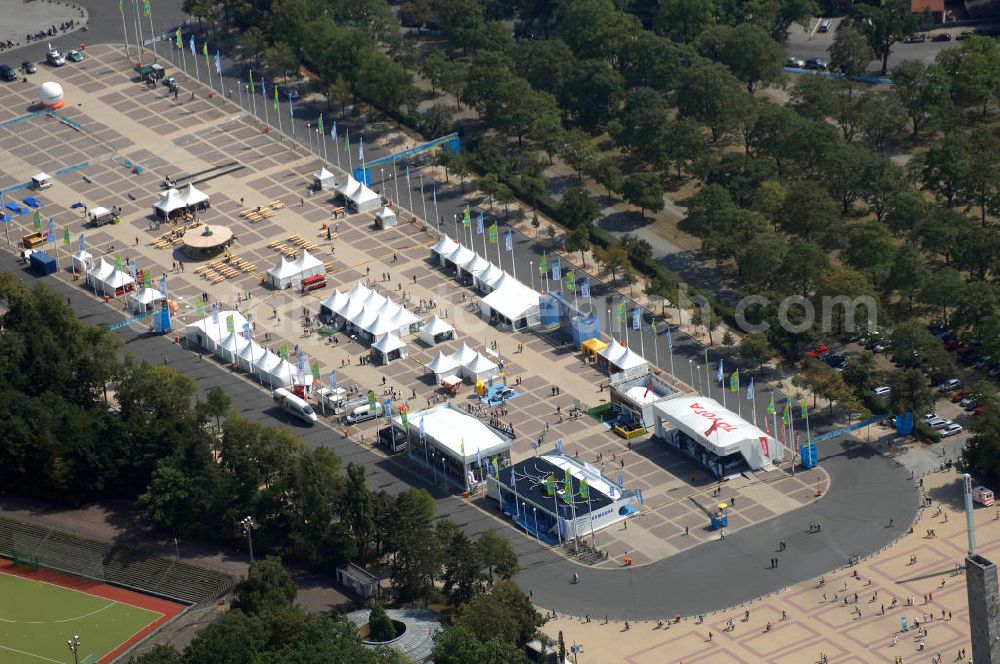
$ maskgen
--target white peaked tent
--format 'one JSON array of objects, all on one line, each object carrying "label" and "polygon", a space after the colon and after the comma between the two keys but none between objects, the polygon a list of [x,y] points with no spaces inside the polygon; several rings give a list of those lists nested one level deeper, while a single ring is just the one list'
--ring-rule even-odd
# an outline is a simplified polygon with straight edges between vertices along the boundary
[{"label": "white peaked tent", "polygon": [[378,339],[372,346],[373,352],[377,363],[382,364],[387,364],[395,359],[406,357],[406,344],[401,341],[399,337],[392,333],[387,333]]},{"label": "white peaked tent", "polygon": [[462,271],[474,277],[479,274],[488,269],[492,264],[477,254],[461,265],[459,267]]},{"label": "white peaked tent", "polygon": [[288,261],[284,256],[280,256],[279,261],[276,265],[266,271],[266,282],[276,289],[283,289],[290,288],[295,282],[299,281],[298,276],[299,273],[293,262]]},{"label": "white peaked tent", "polygon": [[604,362],[617,366],[616,361],[623,355],[624,355],[627,349],[616,340],[612,340],[611,343],[597,353],[598,357],[602,358]]},{"label": "white peaked tent", "polygon": [[630,349],[626,348],[624,353],[618,356],[611,364],[616,367],[621,371],[626,372],[636,371],[644,369],[648,366],[648,362],[642,357]]},{"label": "white peaked tent", "polygon": [[235,363],[241,343],[246,344],[244,339],[234,331],[223,338],[216,347],[215,352],[216,356],[224,362],[229,363]]},{"label": "white peaked tent", "polygon": [[455,327],[436,316],[435,315],[429,322],[420,329],[419,336],[427,345],[432,346],[444,341],[456,338]]},{"label": "white peaked tent", "polygon": [[540,318],[540,297],[538,293],[513,278],[502,275],[500,279],[506,283],[491,292],[480,300],[480,310],[482,315],[493,321],[510,326],[514,329],[518,329],[538,323]]},{"label": "white peaked tent", "polygon": [[187,209],[201,209],[209,207],[209,196],[195,187],[194,184],[189,184],[180,196]]},{"label": "white peaked tent", "polygon": [[281,358],[276,354],[270,351],[266,351],[261,358],[255,358],[255,371],[263,383],[266,383],[273,387],[282,387],[287,384],[288,376],[286,372],[283,378],[276,380],[272,372],[281,364]]},{"label": "white peaked tent", "polygon": [[462,245],[458,245],[452,252],[444,257],[446,268],[450,262],[457,268],[457,267],[466,263],[475,257],[475,253],[474,252]]},{"label": "white peaked tent", "polygon": [[87,272],[86,277],[86,281],[88,285],[96,290],[100,290],[106,280],[114,270],[114,266],[110,264],[101,257]]},{"label": "white peaked tent", "polygon": [[375,339],[394,331],[392,324],[391,317],[380,312],[377,316],[374,322],[369,325],[366,329]]},{"label": "white peaked tent", "polygon": [[257,366],[263,359],[268,351],[262,346],[251,340],[243,346],[237,355],[237,362],[241,370],[254,374],[257,374]]},{"label": "white peaked tent", "polygon": [[93,256],[85,250],[81,251],[78,251],[72,254],[72,264],[74,273],[78,274],[87,272],[94,266]]},{"label": "white peaked tent", "polygon": [[430,249],[431,258],[437,259],[442,267],[444,266],[444,256],[448,255],[453,252],[458,245],[456,241],[452,239],[446,234],[443,234],[439,239]]},{"label": "white peaked tent", "polygon": [[325,274],[325,267],[322,261],[312,255],[304,248],[299,256],[293,262],[294,267],[299,273],[299,280],[312,276]]},{"label": "white peaked tent", "polygon": [[212,314],[187,325],[185,329],[185,337],[192,343],[203,347],[209,351],[215,353],[218,345],[229,333],[227,329],[227,318],[232,315],[234,323],[234,330],[242,330],[244,325],[249,322],[240,312],[232,310],[220,310],[218,314],[218,322],[214,322]]},{"label": "white peaked tent", "polygon": [[127,299],[129,311],[133,313],[139,313],[151,310],[163,297],[162,293],[158,290],[154,288],[143,287],[129,295]]},{"label": "white peaked tent", "polygon": [[286,387],[294,383],[297,372],[296,368],[287,361],[272,353],[271,356],[276,358],[277,362],[270,360],[270,365],[262,365],[259,372],[262,380],[267,382],[271,385],[278,387]]},{"label": "white peaked tent", "polygon": [[385,229],[397,226],[398,224],[397,214],[384,205],[381,210],[375,214],[377,224],[380,228]]},{"label": "white peaked tent", "polygon": [[347,294],[350,299],[361,303],[368,299],[372,295],[373,291],[366,287],[359,280]]},{"label": "white peaked tent", "polygon": [[323,167],[320,170],[313,174],[313,185],[314,189],[320,191],[327,190],[331,190],[335,188],[335,175]]},{"label": "white peaked tent", "polygon": [[350,301],[347,295],[338,290],[334,290],[332,294],[322,301],[320,305],[319,317],[324,320],[328,320],[336,316],[340,308],[344,306]]},{"label": "white peaked tent", "polygon": [[153,207],[155,215],[162,219],[169,219],[173,214],[186,208],[186,203],[180,192],[174,188],[170,188],[164,193],[162,193],[157,203]]},{"label": "white peaked tent", "polygon": [[449,376],[453,376],[459,373],[461,369],[461,365],[450,356],[446,356],[443,352],[439,351],[434,359],[426,365],[427,370],[435,374],[435,382],[439,383],[443,377]]},{"label": "white peaked tent", "polygon": [[450,356],[450,358],[463,367],[473,361],[477,357],[477,352],[471,349],[468,345],[463,343],[463,346],[457,351]]},{"label": "white peaked tent", "polygon": [[128,273],[115,269],[114,265],[110,264],[102,258],[87,273],[87,282],[96,292],[115,297],[124,294],[134,289],[135,282]]},{"label": "white peaked tent", "polygon": [[399,335],[404,335],[410,333],[415,325],[420,322],[420,318],[408,310],[404,307],[400,307],[398,312],[393,315],[392,322],[393,329],[397,330]]},{"label": "white peaked tent", "polygon": [[357,212],[364,212],[373,210],[381,206],[381,197],[361,182],[349,175],[346,181],[336,187],[336,191],[353,210]]},{"label": "white peaked tent", "polygon": [[488,292],[495,290],[497,281],[504,276],[505,272],[495,265],[490,263],[486,270],[479,273],[475,279],[477,288],[483,292]]},{"label": "white peaked tent", "polygon": [[491,378],[498,375],[498,365],[484,356],[483,354],[477,353],[475,358],[470,362],[463,366],[463,372],[465,376],[470,382],[475,383],[480,380],[487,381]]}]

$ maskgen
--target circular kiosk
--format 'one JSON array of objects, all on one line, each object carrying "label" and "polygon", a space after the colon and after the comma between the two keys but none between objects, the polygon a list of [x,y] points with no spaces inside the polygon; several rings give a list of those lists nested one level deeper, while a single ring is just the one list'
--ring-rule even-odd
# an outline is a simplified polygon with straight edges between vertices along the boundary
[{"label": "circular kiosk", "polygon": [[221,253],[233,243],[234,234],[228,227],[216,225],[204,225],[204,226],[192,229],[186,232],[183,237],[183,245],[185,254],[193,260],[201,260],[213,258]]}]

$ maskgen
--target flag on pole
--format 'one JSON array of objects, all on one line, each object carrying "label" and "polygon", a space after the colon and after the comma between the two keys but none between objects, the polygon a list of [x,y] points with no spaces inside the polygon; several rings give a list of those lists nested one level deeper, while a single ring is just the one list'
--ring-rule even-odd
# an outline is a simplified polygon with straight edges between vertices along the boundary
[{"label": "flag on pole", "polygon": [[204,303],[200,297],[196,301],[196,315],[203,318],[205,315]]},{"label": "flag on pole", "polygon": [[505,232],[505,250],[512,251],[512,231],[509,230]]},{"label": "flag on pole", "polygon": [[807,406],[805,400],[800,403],[800,412],[802,420],[808,418],[808,411]]},{"label": "flag on pole", "polygon": [[786,402],[782,412],[782,420],[783,424],[787,426],[790,420],[790,404],[786,399]]},{"label": "flag on pole", "polygon": [[349,138],[349,127],[345,129],[345,139],[342,148],[344,153],[347,154],[349,150],[350,139]]},{"label": "flag on pole", "polygon": [[464,460],[465,455],[465,451],[464,436],[461,440],[460,445],[460,452]]},{"label": "flag on pole", "polygon": [[657,324],[654,318],[651,322],[650,328],[651,332],[651,336],[656,337],[658,333],[657,328]]},{"label": "flag on pole", "polygon": [[40,212],[36,209],[33,214],[33,225],[36,230],[41,230],[41,219]]},{"label": "flag on pole", "polygon": [[[143,284],[145,288],[151,288],[152,286],[151,272],[148,270],[146,270],[143,275]],[[199,306],[201,303],[200,298],[198,302]],[[202,313],[203,316],[203,307],[201,307]]]},{"label": "flag on pole", "polygon": [[63,241],[64,245],[69,246],[71,243],[70,235],[68,227],[65,227],[63,233]]},{"label": "flag on pole", "polygon": [[235,328],[234,325],[234,315],[231,314],[226,317],[226,329],[228,333],[233,333]]},{"label": "flag on pole", "polygon": [[566,273],[565,281],[567,290],[575,292],[576,288],[575,271],[571,270]]},{"label": "flag on pole", "polygon": [[193,56],[196,56],[196,48],[194,35],[192,32],[189,39],[189,48]]},{"label": "flag on pole", "polygon": [[85,251],[85,237],[83,233],[81,233],[79,237],[78,250],[81,253]]},{"label": "flag on pole", "polygon": [[668,323],[666,330],[667,332],[667,345],[668,349],[672,350],[673,346],[671,330]]},{"label": "flag on pole", "polygon": [[581,295],[586,298],[590,298],[590,289],[589,278],[586,278],[581,281]]},{"label": "flag on pole", "polygon": [[585,477],[581,477],[579,489],[580,497],[584,499],[589,499],[589,488]]},{"label": "flag on pole", "polygon": [[754,380],[752,375],[748,384],[746,395],[746,400],[752,400],[754,397]]},{"label": "flag on pole", "polygon": [[120,12],[123,16],[124,14],[124,4],[123,0],[119,0],[119,6]]},{"label": "flag on pole", "polygon": [[326,133],[325,132],[322,113],[320,113],[317,124],[317,129],[318,133],[322,134]]},{"label": "flag on pole", "polygon": [[626,309],[624,301],[619,301],[616,307],[616,318],[619,323],[624,323],[626,316]]},{"label": "flag on pole", "polygon": [[767,414],[771,415],[775,415],[776,411],[773,394],[772,394],[768,403],[767,408]]},{"label": "flag on pole", "polygon": [[203,45],[202,52],[204,57],[206,61],[206,67],[210,66],[209,65],[209,60],[208,45],[206,41]]},{"label": "flag on pole", "polygon": [[546,492],[549,496],[553,495],[555,491],[555,483],[554,474],[551,473],[546,476],[545,480]]},{"label": "flag on pole", "polygon": [[463,213],[463,226],[467,228],[471,226],[471,219],[470,210],[467,206]]},{"label": "flag on pole", "polygon": [[273,95],[273,109],[278,111],[279,103],[278,92],[278,88],[276,84],[275,85],[272,80],[274,94]]},{"label": "flag on pole", "polygon": [[544,275],[547,272],[548,268],[547,258],[545,254],[539,259],[539,272]]},{"label": "flag on pole", "polygon": [[477,216],[476,223],[477,221],[476,228],[476,235],[482,235],[484,231],[483,214],[480,212]]},{"label": "flag on pole", "polygon": [[[254,80],[252,76],[252,70],[248,71],[250,90],[251,94],[255,94],[256,92],[255,84]],[[192,39],[192,44],[193,42],[193,37]]]},{"label": "flag on pole", "polygon": [[359,139],[358,157],[363,169],[365,159],[364,157],[363,134]]},{"label": "flag on pole", "polygon": [[217,50],[214,56],[214,62],[216,71],[219,76],[222,76],[221,58],[219,50]]},{"label": "flag on pole", "polygon": [[422,416],[420,421],[419,430],[419,435],[422,440],[425,438],[425,421],[426,417]]},{"label": "flag on pole", "polygon": [[[219,309],[218,302],[213,302],[211,308],[212,321],[214,325],[218,326],[219,322],[219,318],[218,317],[219,313]],[[284,355],[281,357],[287,357],[287,348],[285,348]]]},{"label": "flag on pole", "polygon": [[331,370],[329,374],[329,381],[331,390],[337,390],[336,372],[335,370]]},{"label": "flag on pole", "polygon": [[401,420],[404,430],[408,430],[408,408],[405,404],[399,408]]},{"label": "flag on pole", "polygon": [[632,310],[632,327],[635,331],[641,329],[641,310],[637,307]]},{"label": "flag on pole", "polygon": [[291,92],[288,92],[287,94],[289,101],[289,111],[290,117],[294,118],[294,101]]},{"label": "flag on pole", "polygon": [[411,183],[409,166],[407,165],[405,174],[406,178],[407,188],[411,188]]},{"label": "flag on pole", "polygon": [[183,50],[182,32],[180,27],[177,27],[175,34],[175,42],[177,50]]},{"label": "flag on pole", "polygon": [[143,14],[145,17],[149,17],[151,13],[150,0],[143,0]]},{"label": "flag on pole", "polygon": [[561,279],[561,268],[560,259],[553,260],[552,269],[552,279],[558,283]]},{"label": "flag on pole", "polygon": [[734,393],[738,392],[739,388],[739,377],[738,370],[733,372],[730,378],[730,391]]},{"label": "flag on pole", "polygon": [[331,131],[331,136],[332,140],[336,141],[338,137],[337,134],[337,128],[336,121],[335,121],[332,126]]},{"label": "flag on pole", "polygon": [[564,470],[564,487],[563,500],[568,504],[572,502],[573,490],[572,479],[572,475],[568,467]]},{"label": "flag on pole", "polygon": [[162,274],[160,281],[160,287],[159,289],[163,297],[166,298],[168,297],[167,283],[167,279],[166,274]]},{"label": "flag on pole", "polygon": [[498,228],[496,223],[495,223],[489,227],[488,239],[490,243],[494,244],[498,244]]},{"label": "flag on pole", "polygon": [[115,271],[119,271],[119,273],[122,269],[122,263],[120,255],[116,254],[114,263]]},{"label": "flag on pole", "polygon": [[[279,357],[287,360],[288,356],[288,349],[287,344],[281,344],[279,348]],[[370,400],[373,397],[374,393],[370,391],[369,396]],[[215,308],[216,304],[213,304],[213,308]]]},{"label": "flag on pole", "polygon": [[315,359],[311,361],[310,367],[314,383],[318,383],[320,380],[320,376],[319,363]]},{"label": "flag on pole", "polygon": [[478,465],[482,468],[483,462],[482,463],[481,449],[477,448],[476,452],[477,464]]},{"label": "flag on pole", "polygon": [[723,360],[720,358],[718,366],[717,375],[717,379],[721,386],[724,381],[724,373]]},{"label": "flag on pole", "polygon": [[419,178],[419,189],[422,200],[424,196],[425,195],[424,190],[424,186],[423,175],[424,174],[420,173]]},{"label": "flag on pole", "polygon": [[495,456],[492,460],[492,467],[496,478],[499,479],[499,469],[498,462],[496,457]]},{"label": "flag on pole", "polygon": [[56,231],[53,219],[50,217],[48,221],[47,235],[47,239],[49,243],[54,244],[57,242]]}]

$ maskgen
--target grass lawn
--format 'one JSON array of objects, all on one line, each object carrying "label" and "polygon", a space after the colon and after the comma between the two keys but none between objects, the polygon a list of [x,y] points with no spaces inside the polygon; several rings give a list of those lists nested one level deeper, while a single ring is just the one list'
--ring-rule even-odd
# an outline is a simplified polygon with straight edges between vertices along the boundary
[{"label": "grass lawn", "polygon": [[51,662],[62,664],[73,659],[66,642],[75,635],[79,635],[81,642],[78,653],[80,660],[93,653],[100,658],[109,653],[163,614],[78,591],[0,572],[0,664],[25,664]]}]

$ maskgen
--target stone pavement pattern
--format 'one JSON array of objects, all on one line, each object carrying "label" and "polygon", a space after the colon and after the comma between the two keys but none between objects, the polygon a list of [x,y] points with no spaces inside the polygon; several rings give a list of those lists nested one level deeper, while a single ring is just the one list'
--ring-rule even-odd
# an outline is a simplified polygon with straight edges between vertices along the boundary
[{"label": "stone pavement pattern", "polygon": [[[627,632],[622,622],[603,623],[603,616],[590,616],[590,620],[562,617],[547,623],[542,630],[554,639],[562,631],[567,644],[582,644],[579,664],[813,663],[825,652],[831,664],[891,662],[901,655],[904,663],[929,662],[940,651],[944,662],[956,662],[959,649],[966,649],[966,658],[971,657],[965,577],[955,573],[955,565],[964,559],[967,543],[961,493],[961,476],[952,470],[923,477],[925,494],[933,503],[922,510],[912,533],[853,568],[843,568],[827,575],[821,587],[818,578],[800,583],[764,599],[707,615],[702,623],[691,617],[659,628],[656,622],[631,623]],[[980,554],[995,561],[1000,557],[1000,509],[977,507],[975,516]],[[901,632],[901,618],[906,617],[910,631]],[[937,537],[928,537],[927,529],[933,529]],[[726,629],[731,619],[735,629]]]},{"label": "stone pavement pattern", "polygon": [[[568,452],[595,463],[600,452],[608,476],[624,475],[626,487],[643,489],[648,509],[626,529],[622,524],[597,534],[596,545],[612,554],[605,565],[617,566],[626,550],[639,566],[718,536],[705,528],[713,503],[714,482],[653,441],[633,441],[631,447],[591,418],[561,418],[578,398],[586,409],[608,398],[595,386],[606,377],[546,335],[499,333],[476,316],[475,296],[426,259],[436,236],[411,225],[375,232],[370,214],[333,219],[330,194],[309,196],[310,175],[323,164],[318,158],[257,130],[233,104],[201,93],[173,98],[163,87],[148,89],[131,80],[119,47],[89,46],[84,62],[43,73],[64,86],[68,104],[59,114],[83,126],[81,131],[45,115],[0,127],[0,189],[26,181],[40,169],[51,173],[83,163],[87,166],[57,178],[54,187],[41,193],[43,219],[53,218],[59,231],[70,228],[71,246],[58,243],[56,253],[64,269],[81,233],[90,252],[113,262],[116,255],[158,275],[169,272],[169,297],[180,304],[175,327],[196,319],[194,302],[202,295],[254,317],[258,341],[269,331],[268,347],[298,346],[321,363],[323,375],[336,368],[340,386],[372,387],[385,384],[418,409],[439,393],[422,368],[439,349],[449,353],[465,342],[478,349],[495,340],[507,374],[522,380],[502,419],[512,422],[518,435],[512,452],[516,461],[532,455],[531,441],[541,439],[543,451],[562,438]],[[312,253],[332,264],[331,285],[346,290],[359,279],[396,300],[445,317],[459,329],[459,340],[430,349],[411,342],[411,357],[382,368],[358,363],[367,348],[341,335],[338,343],[305,332],[303,312],[314,314],[329,288],[304,295],[260,287],[260,275],[280,257],[270,244],[277,240],[294,249],[288,238],[296,234],[318,246]],[[198,216],[200,222],[229,225],[238,238],[233,254],[255,266],[253,270],[214,284],[195,274],[198,265],[187,261],[178,248],[157,249],[152,243],[171,227],[154,228],[151,208],[165,177],[195,184],[211,196],[212,207]],[[826,489],[826,473],[816,469],[791,476],[783,469],[751,482],[742,477],[727,483],[720,498],[735,499],[730,532],[814,501],[816,488]],[[37,81],[0,88],[0,122],[14,120],[30,110]],[[123,207],[123,224],[85,229],[82,212],[69,209],[75,203]],[[259,223],[249,223],[238,212],[279,199],[287,205]],[[15,240],[31,229],[31,215],[22,215],[8,229]],[[374,440],[375,423],[352,428],[351,437],[362,443]],[[465,387],[456,404],[478,406]],[[332,241],[327,241],[322,223],[337,224]],[[127,169],[126,164],[141,164],[141,175]]]}]

